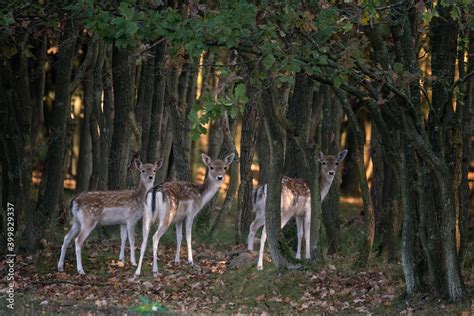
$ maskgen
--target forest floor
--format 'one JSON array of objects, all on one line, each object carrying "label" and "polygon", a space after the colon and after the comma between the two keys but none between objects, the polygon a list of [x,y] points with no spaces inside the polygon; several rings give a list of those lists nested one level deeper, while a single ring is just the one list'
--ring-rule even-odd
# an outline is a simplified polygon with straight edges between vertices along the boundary
[{"label": "forest floor", "polygon": [[[343,227],[341,255],[325,256],[325,262],[315,265],[304,264],[302,269],[283,273],[277,273],[267,256],[263,271],[255,270],[256,254],[247,254],[244,245],[232,245],[232,233],[221,234],[211,241],[203,242],[204,238],[197,234],[193,249],[196,266],[191,267],[186,264],[186,253],[184,244],[181,251],[183,262],[179,265],[174,264],[175,247],[174,229],[170,229],[160,243],[159,269],[161,274],[155,279],[151,273],[152,250],[148,249],[142,274],[139,278],[132,277],[135,270],[128,262],[117,262],[120,241],[116,238],[101,240],[101,234],[93,233],[83,249],[83,259],[86,276],[76,274],[73,247],[69,248],[66,258],[65,272],[59,273],[56,269],[62,231],[56,233],[55,242],[44,241],[44,249],[35,256],[16,256],[15,311],[9,314],[16,315],[64,314],[69,315],[134,315],[153,310],[181,313],[317,313],[325,312],[392,314],[430,314],[434,313],[468,315],[474,313],[474,271],[472,265],[463,269],[465,282],[471,297],[461,304],[449,304],[426,295],[407,300],[403,298],[404,285],[401,263],[389,264],[378,258],[374,258],[367,268],[359,269],[354,267],[358,242],[363,237],[360,230],[362,223],[354,209],[350,227]],[[233,266],[237,257],[251,258],[250,265]],[[0,291],[0,312],[9,311],[5,307],[5,290]],[[4,277],[0,283],[2,289],[6,289],[6,281]],[[0,269],[5,270],[5,261],[0,261]]]}]

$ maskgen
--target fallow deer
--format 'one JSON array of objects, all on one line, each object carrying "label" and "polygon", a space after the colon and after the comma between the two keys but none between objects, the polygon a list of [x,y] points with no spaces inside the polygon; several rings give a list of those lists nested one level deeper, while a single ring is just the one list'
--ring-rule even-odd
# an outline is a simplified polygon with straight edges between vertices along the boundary
[{"label": "fallow deer", "polygon": [[[311,209],[311,200],[309,187],[304,180],[286,177],[282,177],[282,182],[281,205],[281,228],[283,228],[292,217],[295,216],[297,227],[297,245],[296,258],[301,260],[301,246],[303,234],[305,238],[305,251],[306,259],[310,259],[310,231]],[[266,239],[265,212],[267,185],[263,185],[256,188],[253,193],[254,210],[256,213],[256,219],[250,224],[248,239],[248,250],[253,252],[255,234],[258,229],[263,226],[262,234],[260,242],[260,248],[257,269],[262,271],[263,267],[263,252]],[[320,151],[319,158],[321,164],[319,177],[321,201],[326,197],[337,171],[339,163],[345,158],[348,151],[343,149],[337,156],[325,155]]]},{"label": "fallow deer", "polygon": [[125,247],[127,236],[129,241],[130,247],[131,264],[136,266],[135,251],[135,240],[134,229],[136,224],[143,215],[143,208],[146,192],[153,186],[157,170],[161,168],[163,162],[163,158],[154,163],[143,164],[139,159],[134,159],[135,168],[140,172],[140,182],[136,190],[109,191],[98,191],[81,193],[71,201],[70,211],[72,218],[72,227],[64,238],[64,242],[61,249],[61,253],[58,265],[58,271],[63,271],[65,255],[68,245],[74,236],[79,233],[75,241],[75,246],[77,265],[77,270],[79,274],[85,274],[82,264],[81,251],[84,242],[95,227],[100,226],[121,225],[121,248],[119,258],[123,262],[125,254]]},{"label": "fallow deer", "polygon": [[175,262],[180,263],[180,252],[182,237],[182,227],[185,222],[188,263],[192,265],[193,263],[191,234],[193,221],[195,217],[207,202],[216,194],[224,179],[226,171],[236,155],[233,153],[225,157],[223,161],[218,159],[213,162],[209,156],[202,154],[202,159],[208,170],[208,174],[205,182],[201,185],[183,181],[167,182],[161,184],[154,187],[147,193],[145,205],[145,209],[143,221],[143,238],[138,266],[135,275],[139,277],[147,243],[150,226],[158,217],[158,227],[156,232],[153,237],[153,272],[156,277],[158,271],[157,254],[160,239],[172,223],[175,223],[177,245]]}]

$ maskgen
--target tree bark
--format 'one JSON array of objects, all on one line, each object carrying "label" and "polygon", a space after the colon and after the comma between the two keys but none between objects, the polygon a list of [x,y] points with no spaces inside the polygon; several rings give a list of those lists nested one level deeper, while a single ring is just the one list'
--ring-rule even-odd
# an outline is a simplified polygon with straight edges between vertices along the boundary
[{"label": "tree bark", "polygon": [[454,189],[456,165],[460,165],[459,161],[451,153],[456,153],[458,126],[454,121],[454,114],[451,104],[452,100],[450,88],[454,80],[454,69],[456,61],[457,39],[458,28],[456,23],[450,14],[450,8],[438,4],[436,8],[440,16],[432,19],[430,26],[430,42],[432,53],[431,63],[432,74],[439,79],[433,82],[432,95],[432,105],[433,109],[430,113],[428,124],[430,141],[435,155],[446,161],[447,173],[442,170],[433,170],[438,183],[436,195],[440,198],[436,202],[441,211],[441,230],[443,253],[446,275],[446,287],[449,299],[453,301],[461,301],[465,296],[465,291],[462,279],[456,245],[456,216],[455,193],[458,189]]},{"label": "tree bark", "polygon": [[108,188],[112,190],[123,189],[127,187],[127,171],[129,151],[130,135],[130,120],[129,115],[132,110],[132,95],[134,79],[132,68],[135,67],[131,50],[126,48],[120,48],[114,47],[112,63],[113,69],[113,89],[115,108],[114,128],[109,158],[108,184]]},{"label": "tree bark", "polygon": [[183,181],[190,181],[192,177],[190,165],[186,153],[186,145],[183,138],[183,131],[185,127],[185,121],[180,117],[179,112],[177,101],[175,97],[170,84],[168,84],[165,90],[165,101],[169,108],[169,115],[170,121],[173,137],[173,160],[175,164],[175,168],[177,179]]},{"label": "tree bark", "polygon": [[359,125],[355,114],[345,98],[341,90],[337,90],[337,94],[343,108],[347,116],[354,135],[354,147],[355,151],[353,156],[356,161],[358,174],[357,178],[361,195],[363,200],[366,231],[364,241],[360,249],[357,265],[364,267],[367,265],[371,255],[375,232],[375,221],[373,203],[371,197],[365,172],[364,157],[364,135]]},{"label": "tree bark", "polygon": [[34,246],[38,243],[51,216],[57,215],[59,198],[63,188],[63,184],[64,174],[63,170],[66,135],[66,121],[71,109],[70,98],[70,89],[72,68],[76,50],[75,47],[79,28],[75,25],[75,20],[69,16],[65,23],[63,36],[61,40],[62,44],[60,48],[58,60],[56,64],[55,84],[55,102],[52,110],[51,125],[52,129],[50,134],[47,158],[46,171],[43,179],[46,183],[44,192],[39,197],[36,212],[41,220],[37,226],[39,230],[36,235]]},{"label": "tree bark", "polygon": [[[91,117],[94,105],[94,84],[93,73],[92,71],[88,71],[83,80],[83,117],[80,126],[80,142],[78,163],[77,172],[76,192],[82,192],[88,190],[93,167],[92,162],[92,149],[91,126]],[[94,68],[98,55],[98,50],[97,43],[90,40],[87,49],[92,50],[93,57],[91,63],[91,68]]]},{"label": "tree bark", "polygon": [[93,82],[92,109],[90,120],[90,128],[92,152],[92,171],[89,184],[89,190],[94,191],[98,189],[101,164],[101,154],[107,155],[101,152],[101,138],[106,136],[101,133],[104,129],[104,122],[101,107],[102,103],[103,87],[102,79],[106,53],[106,46],[102,41],[98,43],[98,59],[94,66],[92,77]]},{"label": "tree bark", "polygon": [[419,289],[420,285],[419,275],[417,270],[416,255],[416,215],[410,188],[414,186],[410,179],[414,171],[411,160],[413,155],[411,154],[408,146],[405,141],[402,141],[403,147],[401,152],[400,167],[399,171],[400,177],[401,192],[403,219],[402,242],[402,263],[405,279],[407,294],[411,296]]},{"label": "tree bark", "polygon": [[33,70],[34,74],[31,79],[32,79],[32,93],[34,100],[31,127],[31,137],[32,141],[36,141],[41,133],[42,127],[44,123],[44,114],[43,97],[45,90],[45,84],[46,80],[45,73],[45,64],[47,60],[47,36],[45,33],[38,42],[36,46],[36,61],[35,66]]},{"label": "tree bark", "polygon": [[[341,107],[338,101],[334,97],[333,91],[326,88],[323,106],[323,119],[321,123],[321,148],[323,153],[336,155],[340,150],[340,134],[342,114]],[[328,255],[332,255],[336,253],[339,247],[340,231],[339,205],[340,193],[341,171],[344,169],[341,166],[334,179],[330,189],[325,199],[322,204],[322,218],[328,242]]]},{"label": "tree bark", "polygon": [[[289,100],[289,104],[287,116],[288,121],[295,127],[303,126],[308,114],[311,112],[310,107],[312,103],[313,82],[305,74],[300,73],[295,76],[295,84],[294,91]],[[285,158],[284,174],[293,178],[303,178],[305,174],[304,165],[304,159],[302,155],[301,150],[293,137],[288,137]],[[300,131],[296,128],[294,137],[300,137]]]},{"label": "tree bark", "polygon": [[144,63],[142,71],[142,77],[140,85],[139,96],[137,102],[137,113],[136,115],[137,121],[141,122],[142,138],[142,144],[140,156],[143,159],[147,159],[148,147],[149,149],[151,122],[155,84],[155,59],[150,58]]},{"label": "tree bark", "polygon": [[[462,107],[459,111],[461,123],[463,151],[462,152],[462,168],[461,183],[459,187],[460,205],[460,233],[461,237],[460,252],[460,258],[463,259],[468,241],[469,218],[470,204],[470,199],[469,178],[468,180],[470,162],[473,160],[472,151],[472,135],[474,131],[472,123],[474,119],[474,81],[472,78],[466,83],[464,83],[461,90],[463,95],[464,95],[463,102],[458,102],[457,106]],[[466,72],[463,76],[460,70],[460,79],[465,78],[466,74],[474,73],[474,32],[470,31],[469,35],[467,52],[469,57]],[[458,62],[461,68],[465,66],[462,60],[464,57],[464,49],[459,55]],[[474,9],[471,5],[471,16],[474,11]]]},{"label": "tree bark", "polygon": [[258,103],[261,102],[260,94],[260,90],[249,85],[248,84],[247,89],[250,101],[247,104],[243,114],[241,139],[240,144],[240,184],[238,192],[238,207],[239,213],[238,222],[237,237],[238,241],[244,241],[244,240],[248,234],[249,227],[253,219],[252,209],[253,209],[252,195],[253,189],[253,177],[251,168],[253,160],[260,122],[260,118],[258,112]]},{"label": "tree bark", "polygon": [[291,266],[287,259],[283,254],[281,250],[284,246],[284,242],[281,230],[281,181],[283,174],[286,135],[283,129],[278,123],[275,113],[276,100],[274,100],[275,94],[271,89],[275,89],[271,86],[265,88],[263,92],[263,101],[260,105],[260,110],[262,114],[266,134],[269,145],[269,165],[267,183],[267,194],[265,214],[265,224],[268,237],[268,243],[272,259],[277,270],[284,270],[290,268]]},{"label": "tree bark", "polygon": [[112,71],[112,46],[105,47],[105,58],[103,80],[104,99],[103,104],[103,113],[100,120],[101,122],[101,128],[100,149],[101,157],[99,175],[98,189],[103,190],[107,189],[109,165],[109,159],[111,147],[111,141],[114,129],[114,120],[115,112],[114,97]]},{"label": "tree bark", "polygon": [[[167,46],[165,40],[161,44],[156,47],[155,51],[154,74],[155,78],[154,83],[154,91],[151,114],[150,129],[149,128],[147,159],[149,161],[155,161],[159,158],[159,155],[164,158],[162,147],[166,147],[161,140],[166,140],[171,138],[166,127],[164,100],[167,76],[164,68],[166,47]],[[164,159],[165,164],[159,172],[158,176],[163,178],[165,177],[168,164],[168,159]],[[144,131],[144,142],[146,142],[146,135]]]}]

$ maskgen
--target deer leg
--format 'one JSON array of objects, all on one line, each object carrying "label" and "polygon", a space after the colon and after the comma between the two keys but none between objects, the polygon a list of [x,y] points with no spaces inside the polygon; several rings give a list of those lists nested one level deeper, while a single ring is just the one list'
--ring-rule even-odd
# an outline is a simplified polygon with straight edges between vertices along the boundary
[{"label": "deer leg", "polygon": [[77,270],[79,274],[84,275],[85,273],[82,264],[81,250],[84,242],[87,238],[96,225],[96,223],[92,224],[86,225],[83,224],[80,232],[78,236],[76,237],[75,242],[76,257],[77,265]]},{"label": "deer leg", "polygon": [[257,270],[263,270],[263,260],[264,248],[266,240],[267,235],[266,234],[266,229],[265,224],[262,231],[262,233],[260,243],[260,248],[258,262],[257,266]]},{"label": "deer leg", "polygon": [[135,223],[131,222],[129,222],[126,227],[130,246],[130,257],[132,266],[137,266],[135,255]]},{"label": "deer leg", "polygon": [[188,263],[189,265],[193,265],[192,244],[192,229],[193,219],[191,216],[187,216],[185,220],[186,228],[186,239],[187,247],[188,259]]},{"label": "deer leg", "polygon": [[70,243],[70,242],[80,230],[80,225],[78,222],[74,221],[72,226],[68,233],[65,235],[63,244],[61,250],[60,258],[58,264],[58,271],[60,272],[64,271],[64,261],[67,249]]},{"label": "deer leg", "polygon": [[304,220],[304,227],[305,247],[305,257],[306,259],[310,259],[311,258],[310,243],[310,236],[311,216],[309,212],[308,212]]},{"label": "deer leg", "polygon": [[150,226],[151,226],[152,214],[151,210],[146,207],[145,208],[144,214],[143,218],[142,231],[143,238],[140,250],[140,256],[138,265],[137,269],[135,273],[135,276],[139,276],[141,272],[141,268],[143,261],[144,255],[146,250],[147,242],[149,234]]},{"label": "deer leg", "polygon": [[126,243],[127,235],[126,225],[120,225],[121,232],[120,230],[121,236],[121,245],[119,257],[119,261],[124,261],[125,253],[125,247]]},{"label": "deer leg", "polygon": [[258,229],[264,225],[265,218],[263,217],[265,216],[258,216],[252,223],[250,226],[249,230],[248,239],[247,244],[248,242],[248,250],[252,252],[253,252],[254,248],[254,243],[255,235]]},{"label": "deer leg", "polygon": [[160,238],[162,237],[168,228],[170,224],[171,223],[160,222],[160,224],[156,232],[153,237],[153,270],[154,276],[158,276],[158,247]]},{"label": "deer leg", "polygon": [[303,226],[304,218],[297,216],[296,215],[297,232],[297,244],[296,259],[301,259],[301,248],[303,233]]},{"label": "deer leg", "polygon": [[180,253],[182,238],[182,227],[183,222],[180,222],[175,224],[176,232],[177,247],[176,252],[175,263],[178,264],[180,263]]}]

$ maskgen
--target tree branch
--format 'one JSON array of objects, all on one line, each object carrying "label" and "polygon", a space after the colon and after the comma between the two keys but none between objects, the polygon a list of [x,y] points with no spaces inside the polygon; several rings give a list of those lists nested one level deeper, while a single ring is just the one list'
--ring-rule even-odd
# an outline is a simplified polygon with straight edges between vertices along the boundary
[{"label": "tree branch", "polygon": [[87,74],[93,70],[93,66],[98,55],[97,42],[92,40],[87,50],[87,52],[83,62],[80,66],[70,86],[70,94],[74,93],[74,92]]}]

